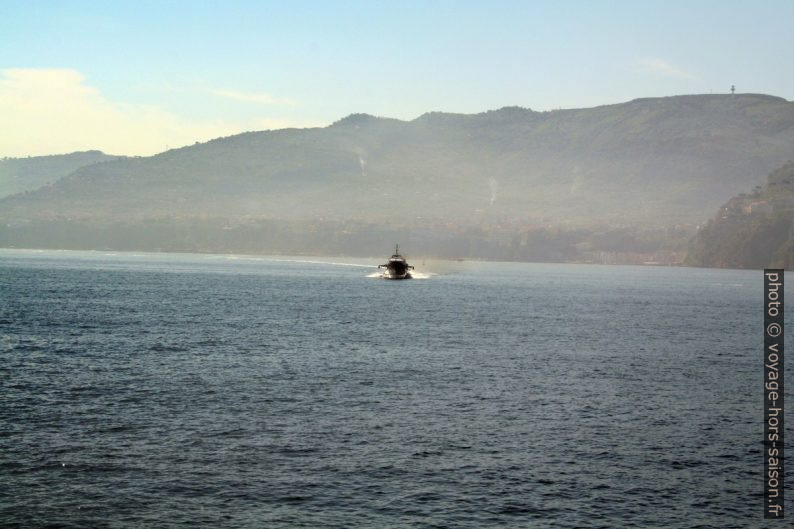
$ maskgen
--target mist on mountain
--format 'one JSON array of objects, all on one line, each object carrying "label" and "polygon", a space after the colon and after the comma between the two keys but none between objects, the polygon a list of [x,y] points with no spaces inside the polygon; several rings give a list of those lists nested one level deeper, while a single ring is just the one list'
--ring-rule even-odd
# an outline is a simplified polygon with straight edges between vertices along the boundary
[{"label": "mist on mountain", "polygon": [[384,237],[410,241],[428,255],[535,260],[603,260],[603,253],[627,251],[644,254],[638,258],[656,261],[655,252],[666,252],[673,261],[689,236],[730,197],[764,182],[767,173],[794,157],[794,103],[766,94],[680,96],[639,99],[617,105],[541,112],[514,106],[472,115],[429,112],[409,122],[355,113],[324,128],[250,132],[168,151],[151,157],[122,159],[87,165],[45,187],[0,200],[0,245],[55,247],[60,243],[63,247],[165,249],[200,251],[303,252],[326,253],[346,249],[356,254],[377,254]]}]

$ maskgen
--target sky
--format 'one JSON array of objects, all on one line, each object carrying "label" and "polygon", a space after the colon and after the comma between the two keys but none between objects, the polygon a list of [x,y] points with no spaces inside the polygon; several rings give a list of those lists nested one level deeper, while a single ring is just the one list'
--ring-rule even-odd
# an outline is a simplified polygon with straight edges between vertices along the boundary
[{"label": "sky", "polygon": [[252,130],[325,126],[354,112],[410,120],[430,111],[473,113],[515,105],[539,110],[588,107],[622,102],[637,98],[699,93],[753,92],[794,99],[794,36],[789,26],[794,17],[794,1],[532,1],[528,0],[450,1],[242,1],[101,1],[0,0],[0,157],[19,157],[98,149],[117,155],[149,155],[172,148]]}]

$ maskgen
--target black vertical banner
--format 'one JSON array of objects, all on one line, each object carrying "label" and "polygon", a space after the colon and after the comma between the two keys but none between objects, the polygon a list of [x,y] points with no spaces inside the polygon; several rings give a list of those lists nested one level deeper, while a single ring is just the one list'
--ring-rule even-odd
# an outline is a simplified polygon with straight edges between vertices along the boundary
[{"label": "black vertical banner", "polygon": [[765,269],[764,274],[764,454],[764,518],[769,519],[784,519],[784,329],[784,269]]}]

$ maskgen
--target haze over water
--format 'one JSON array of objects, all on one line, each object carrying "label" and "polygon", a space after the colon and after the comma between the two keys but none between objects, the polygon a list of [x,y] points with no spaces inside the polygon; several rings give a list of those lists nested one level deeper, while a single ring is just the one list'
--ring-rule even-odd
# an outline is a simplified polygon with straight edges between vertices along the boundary
[{"label": "haze over water", "polygon": [[297,257],[280,260],[202,255],[118,254],[0,250],[0,521],[6,527],[574,527],[762,527],[761,271],[493,263],[458,263],[420,281],[390,282],[369,278],[365,260],[326,259],[335,266]]}]

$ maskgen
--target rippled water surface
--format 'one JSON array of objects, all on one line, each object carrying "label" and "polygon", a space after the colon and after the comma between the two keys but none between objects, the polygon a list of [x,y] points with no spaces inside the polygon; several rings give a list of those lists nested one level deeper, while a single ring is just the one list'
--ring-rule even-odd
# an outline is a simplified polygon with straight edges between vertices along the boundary
[{"label": "rippled water surface", "polygon": [[0,250],[0,524],[4,527],[243,527],[247,528],[396,527],[762,527],[762,273],[755,271],[489,263],[426,266],[429,279],[398,282],[371,279],[366,260],[285,258],[281,260],[198,255],[116,254]]}]

